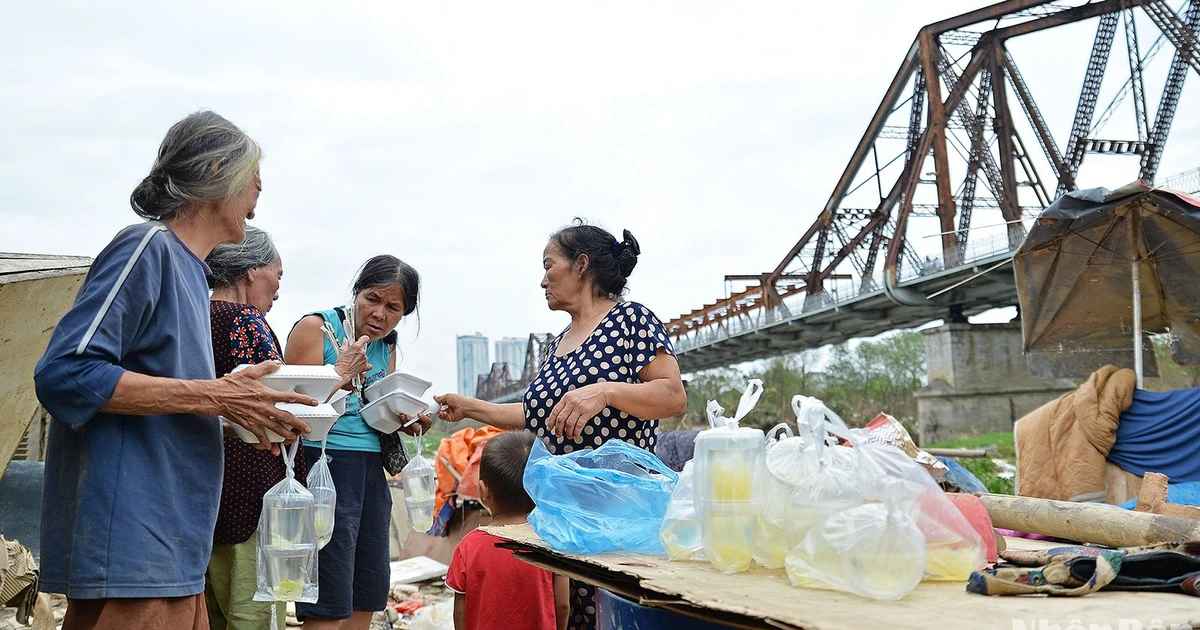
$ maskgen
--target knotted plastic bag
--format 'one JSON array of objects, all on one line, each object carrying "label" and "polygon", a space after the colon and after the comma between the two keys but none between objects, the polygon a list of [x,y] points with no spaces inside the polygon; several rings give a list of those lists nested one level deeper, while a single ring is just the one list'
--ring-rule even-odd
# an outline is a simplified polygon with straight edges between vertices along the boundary
[{"label": "knotted plastic bag", "polygon": [[299,445],[298,441],[283,449],[286,472],[285,478],[266,492],[257,532],[257,589],[253,597],[254,601],[294,601],[314,603],[318,600],[317,558],[318,542],[315,524],[314,495],[294,478],[294,456]]},{"label": "knotted plastic bag", "polygon": [[619,550],[661,555],[666,552],[659,533],[679,476],[650,452],[618,440],[611,440],[594,450],[582,450],[558,456],[550,454],[541,440],[535,440],[524,472],[523,483],[536,506],[527,519],[533,530],[555,550],[581,554],[593,554]]},{"label": "knotted plastic bag", "polygon": [[[986,548],[978,533],[941,489],[925,467],[895,447],[858,442],[853,448],[860,455],[859,475],[868,499],[881,500],[889,496],[909,497],[918,506],[915,521],[926,541],[925,580],[966,581],[972,572],[986,566]],[[861,434],[856,430],[849,433],[853,444],[861,439]]]},{"label": "knotted plastic bag", "polygon": [[786,572],[793,586],[832,589],[854,593],[864,597],[883,600],[896,600],[911,592],[921,580],[925,563],[925,540],[914,520],[915,507],[911,501],[891,498],[884,503],[866,503],[835,512],[809,530],[804,539],[787,554],[785,564]]},{"label": "knotted plastic bag", "polygon": [[701,534],[705,556],[715,568],[727,573],[747,571],[753,566],[754,540],[762,505],[765,475],[764,458],[764,437],[761,430],[738,426],[739,421],[753,409],[763,390],[761,380],[751,379],[743,394],[734,418],[723,418],[724,409],[715,401],[709,401],[707,410],[710,422],[714,427],[700,432],[695,440],[695,504],[701,523]]},{"label": "knotted plastic bag", "polygon": [[701,536],[700,521],[696,512],[694,500],[694,461],[687,461],[683,468],[668,506],[660,532],[660,537],[665,547],[668,560],[684,560],[701,561],[705,559]]},{"label": "knotted plastic bag", "polygon": [[314,497],[314,524],[318,542],[318,549],[323,548],[331,539],[335,525],[336,501],[337,495],[325,452],[325,440],[322,440],[321,454],[316,462],[312,465],[307,476],[307,487]]},{"label": "knotted plastic bag", "polygon": [[839,511],[861,505],[864,499],[854,455],[849,448],[837,445],[830,437],[831,432],[846,433],[845,424],[818,399],[798,395],[793,397],[792,406],[797,415],[797,422],[803,447],[793,464],[795,468],[791,475],[795,481],[785,509],[787,546],[792,547],[800,543],[812,528],[820,526],[826,519]]},{"label": "knotted plastic bag", "polygon": [[437,485],[436,471],[433,463],[423,457],[422,452],[421,437],[419,433],[416,437],[416,454],[401,470],[408,521],[413,530],[420,532],[426,532],[432,528],[434,519],[435,490]]}]

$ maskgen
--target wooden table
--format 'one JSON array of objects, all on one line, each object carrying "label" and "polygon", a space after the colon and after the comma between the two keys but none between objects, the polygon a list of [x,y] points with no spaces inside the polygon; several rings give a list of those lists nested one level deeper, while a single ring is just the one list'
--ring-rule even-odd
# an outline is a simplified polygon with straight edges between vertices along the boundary
[{"label": "wooden table", "polygon": [[[587,556],[555,552],[526,525],[482,528],[506,540],[524,561],[603,587],[632,601],[735,626],[754,629],[859,630],[870,628],[976,628],[1012,630],[1074,630],[1078,628],[1144,629],[1155,623],[1200,629],[1200,598],[1180,594],[1103,591],[1082,597],[1010,596],[992,597],[966,593],[964,583],[924,582],[900,601],[876,601],[841,592],[791,587],[783,570],[756,569],[747,573],[723,575],[706,563],[669,561],[665,558],[631,553],[611,553]],[[1006,541],[1010,549],[1033,549],[1053,546],[1043,542],[1009,537]]]}]

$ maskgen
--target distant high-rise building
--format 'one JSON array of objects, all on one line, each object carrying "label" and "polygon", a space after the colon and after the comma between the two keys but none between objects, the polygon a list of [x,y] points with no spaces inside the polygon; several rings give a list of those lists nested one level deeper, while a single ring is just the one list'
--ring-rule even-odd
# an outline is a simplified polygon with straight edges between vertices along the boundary
[{"label": "distant high-rise building", "polygon": [[457,336],[457,364],[458,392],[466,396],[475,396],[479,376],[488,374],[490,364],[488,350],[488,338],[479,333],[473,335],[463,335]]},{"label": "distant high-rise building", "polygon": [[509,367],[509,374],[514,378],[519,378],[523,371],[528,343],[528,339],[522,338],[505,337],[495,342],[495,363],[507,363]]}]

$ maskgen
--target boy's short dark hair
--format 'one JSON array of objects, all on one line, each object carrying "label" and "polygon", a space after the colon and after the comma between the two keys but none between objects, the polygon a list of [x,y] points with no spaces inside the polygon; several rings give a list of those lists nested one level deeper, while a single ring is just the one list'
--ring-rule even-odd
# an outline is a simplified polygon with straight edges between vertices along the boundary
[{"label": "boy's short dark hair", "polygon": [[480,463],[480,480],[487,485],[495,505],[489,506],[495,512],[528,514],[536,506],[524,488],[523,481],[524,470],[535,439],[534,435],[526,430],[504,432],[493,437],[485,444]]}]

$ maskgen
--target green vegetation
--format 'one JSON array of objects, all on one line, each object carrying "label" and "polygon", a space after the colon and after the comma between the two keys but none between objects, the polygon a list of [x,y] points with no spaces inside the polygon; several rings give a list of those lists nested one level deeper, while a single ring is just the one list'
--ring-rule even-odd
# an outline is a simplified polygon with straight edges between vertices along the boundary
[{"label": "green vegetation", "polygon": [[1001,432],[991,433],[975,437],[946,441],[928,445],[931,448],[985,448],[992,447],[996,449],[995,457],[1009,461],[1015,460],[1014,434],[1010,432]]},{"label": "green vegetation", "polygon": [[993,457],[977,458],[956,458],[956,461],[973,474],[993,493],[1014,495],[1014,479],[998,477],[1001,468],[994,463],[993,458],[1004,460],[1015,464],[1015,452],[1013,432],[997,432],[974,437],[948,441],[927,445],[931,448],[981,448],[994,447],[996,450]]},{"label": "green vegetation", "polygon": [[916,415],[914,392],[924,384],[926,369],[922,334],[915,331],[905,331],[869,341],[835,346],[823,371],[817,371],[817,354],[809,352],[772,359],[759,369],[746,372],[729,367],[697,373],[688,383],[688,410],[684,424],[706,426],[705,407],[708,400],[717,400],[732,416],[748,379],[757,378],[763,380],[765,391],[756,408],[745,420],[746,425],[767,429],[781,422],[795,420],[790,401],[793,395],[802,394],[819,397],[851,426],[860,426],[884,411],[912,428]]},{"label": "green vegetation", "polygon": [[[422,448],[422,454],[426,457],[432,459],[432,454],[436,453],[442,439],[449,437],[453,431],[449,432],[433,432],[421,436]],[[409,452],[410,456],[415,454],[415,438],[410,436],[405,436],[405,445]]]},{"label": "green vegetation", "polygon": [[1168,346],[1169,340],[1169,335],[1157,335],[1152,338],[1159,371],[1159,377],[1145,379],[1145,389],[1153,391],[1167,391],[1200,386],[1200,367],[1179,365],[1171,358]]}]

